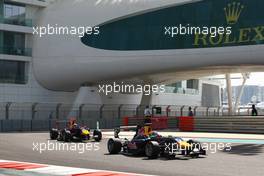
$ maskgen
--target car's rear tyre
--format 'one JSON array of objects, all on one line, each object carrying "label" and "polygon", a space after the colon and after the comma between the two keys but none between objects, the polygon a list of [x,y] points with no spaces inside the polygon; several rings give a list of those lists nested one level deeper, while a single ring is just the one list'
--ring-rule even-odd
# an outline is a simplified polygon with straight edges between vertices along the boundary
[{"label": "car's rear tyre", "polygon": [[96,142],[100,142],[102,139],[102,132],[99,130],[97,129],[93,131],[93,137]]},{"label": "car's rear tyre", "polygon": [[111,138],[112,139],[109,139],[107,144],[108,148],[108,152],[111,154],[117,154],[121,151],[122,147],[122,144],[120,140]]},{"label": "car's rear tyre", "polygon": [[145,147],[145,155],[150,159],[154,159],[158,158],[158,157],[160,153],[160,147],[158,143],[159,142],[153,141],[151,141],[147,143]]},{"label": "car's rear tyre", "polygon": [[71,133],[69,131],[65,130],[63,130],[62,133],[62,140],[65,142],[70,142],[71,140]]},{"label": "car's rear tyre", "polygon": [[90,135],[88,134],[86,138],[88,139],[86,140],[90,140]]},{"label": "car's rear tyre", "polygon": [[50,130],[50,139],[52,140],[56,140],[57,139],[59,134],[58,130],[53,128],[53,129]]},{"label": "car's rear tyre", "polygon": [[193,140],[191,139],[187,141],[187,143],[192,144],[196,141]]},{"label": "car's rear tyre", "polygon": [[188,144],[192,145],[191,149],[189,149],[188,154],[189,155],[193,158],[198,158],[200,154],[198,153],[194,153],[196,152],[193,150],[197,149],[199,151],[203,150],[202,149],[201,143],[197,141],[192,140],[188,140],[187,143],[190,143]]},{"label": "car's rear tyre", "polygon": [[62,136],[63,130],[59,130],[58,132],[58,136],[57,141],[63,141],[63,137]]},{"label": "car's rear tyre", "polygon": [[196,145],[196,147],[201,145],[202,144],[198,141],[192,140],[188,140],[187,143],[193,145],[195,147]]}]

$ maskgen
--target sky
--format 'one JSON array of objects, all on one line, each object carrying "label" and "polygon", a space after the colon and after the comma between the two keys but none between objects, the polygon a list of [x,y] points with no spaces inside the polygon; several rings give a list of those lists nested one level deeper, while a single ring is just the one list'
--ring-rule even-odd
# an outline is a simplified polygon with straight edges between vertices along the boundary
[{"label": "sky", "polygon": [[[246,85],[255,85],[264,86],[264,74],[263,72],[261,73],[252,73],[250,74],[250,78],[247,80]],[[232,80],[232,85],[236,86],[237,85],[241,85],[242,83],[242,79],[238,80]],[[233,74],[236,76],[242,75],[240,74]]]},{"label": "sky", "polygon": [[[246,85],[253,85],[264,86],[264,72],[258,72],[254,73],[251,73],[249,79],[246,81]],[[241,79],[232,79],[232,86],[238,86],[242,84],[243,79],[241,74],[231,74],[231,78],[241,78]],[[224,78],[221,82],[223,83],[223,87],[226,87],[226,82]],[[226,76],[222,75],[220,75],[216,77],[220,78],[218,77],[223,78]]]}]

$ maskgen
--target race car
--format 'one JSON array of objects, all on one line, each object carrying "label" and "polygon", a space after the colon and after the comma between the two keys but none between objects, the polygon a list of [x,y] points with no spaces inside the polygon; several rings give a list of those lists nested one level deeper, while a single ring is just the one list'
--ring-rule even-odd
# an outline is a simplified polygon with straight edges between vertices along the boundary
[{"label": "race car", "polygon": [[[93,130],[92,137],[91,135],[91,131],[89,128],[85,127],[80,127],[75,123],[63,129],[53,128],[50,131],[50,138],[51,140],[55,140],[67,142],[82,142],[87,141],[91,139],[95,140],[97,142],[101,141],[102,137],[102,132],[98,129]],[[70,123],[72,123],[71,121]]]},{"label": "race car", "polygon": [[124,139],[120,139],[118,134],[120,131],[120,129],[115,129],[115,138],[110,138],[107,144],[108,152],[111,154],[116,154],[121,153],[127,155],[143,155],[148,157],[152,159],[158,158],[159,156],[168,158],[169,159],[173,159],[178,154],[186,156],[194,157],[198,158],[201,155],[206,155],[206,151],[202,147],[201,143],[197,141],[192,140],[184,141],[182,138],[169,136],[168,137],[164,137],[160,135],[156,132],[151,132],[147,135],[137,135],[138,131],[132,140]]}]

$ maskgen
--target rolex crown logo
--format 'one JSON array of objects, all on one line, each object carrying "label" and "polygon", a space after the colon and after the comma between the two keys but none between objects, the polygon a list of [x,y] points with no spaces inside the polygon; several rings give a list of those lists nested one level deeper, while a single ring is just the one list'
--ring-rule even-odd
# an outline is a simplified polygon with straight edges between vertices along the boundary
[{"label": "rolex crown logo", "polygon": [[229,3],[224,9],[226,17],[226,20],[228,24],[233,24],[237,23],[238,19],[239,19],[240,15],[244,8],[244,5],[240,5],[242,4],[239,2],[232,2],[234,3]]}]

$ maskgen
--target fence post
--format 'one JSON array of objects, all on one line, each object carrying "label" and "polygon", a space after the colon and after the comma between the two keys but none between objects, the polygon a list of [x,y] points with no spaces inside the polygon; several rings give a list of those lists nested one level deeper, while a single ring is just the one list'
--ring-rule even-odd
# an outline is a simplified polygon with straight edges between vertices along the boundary
[{"label": "fence post", "polygon": [[52,127],[51,122],[52,124],[52,119],[49,119],[49,125],[48,123],[49,127],[48,127],[50,131],[51,129],[51,125]]},{"label": "fence post", "polygon": [[9,120],[9,113],[10,107],[12,103],[10,102],[8,102],[5,107],[5,119],[8,120]]},{"label": "fence post", "polygon": [[0,120],[1,124],[1,132],[5,131],[3,129],[3,120]]},{"label": "fence post", "polygon": [[56,119],[59,119],[60,112],[60,108],[62,104],[60,102],[58,105],[57,103],[56,110]]},{"label": "fence post", "polygon": [[36,112],[36,107],[38,104],[39,103],[35,103],[33,104],[32,105],[32,109],[31,107],[32,113],[32,118],[30,119],[34,120],[35,118],[35,114],[37,111]]},{"label": "fence post", "polygon": [[194,116],[196,116],[196,113],[198,106],[195,106],[194,109]]},{"label": "fence post", "polygon": [[121,110],[123,106],[123,104],[121,104],[118,108],[118,119],[122,118],[121,117]]},{"label": "fence post", "polygon": [[101,105],[99,111],[100,115],[100,119],[104,118],[103,117],[103,109],[105,105],[103,105],[105,104]]},{"label": "fence post", "polygon": [[170,109],[171,106],[169,104],[166,108],[166,116],[169,117],[169,113]]},{"label": "fence post", "polygon": [[182,106],[180,110],[180,113],[182,117],[183,115],[183,110],[185,106]]},{"label": "fence post", "polygon": [[20,131],[23,131],[23,119],[21,119],[20,122]]},{"label": "fence post", "polygon": [[136,108],[136,116],[139,116],[139,112],[140,106],[139,104]]},{"label": "fence post", "polygon": [[220,116],[220,108],[222,107],[218,107],[218,116]]},{"label": "fence post", "polygon": [[30,130],[33,131],[33,120],[31,118],[30,123]]},{"label": "fence post", "polygon": [[153,105],[151,109],[152,117],[154,117],[154,110],[156,107],[156,105]]},{"label": "fence post", "polygon": [[78,118],[81,119],[82,119],[82,114],[83,108],[85,105],[86,104],[81,104],[79,107]]},{"label": "fence post", "polygon": [[209,116],[209,111],[210,107],[207,107],[206,114],[206,116]]}]

